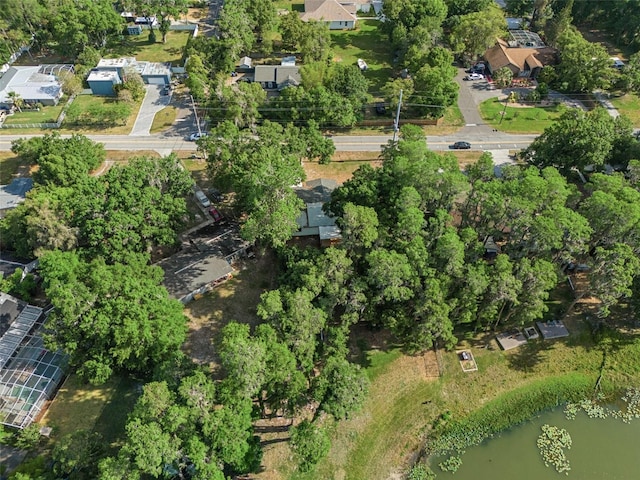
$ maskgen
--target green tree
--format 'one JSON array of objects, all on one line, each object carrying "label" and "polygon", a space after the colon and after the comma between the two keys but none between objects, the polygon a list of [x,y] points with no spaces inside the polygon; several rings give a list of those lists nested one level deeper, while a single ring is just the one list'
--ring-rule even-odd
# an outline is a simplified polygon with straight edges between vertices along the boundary
[{"label": "green tree", "polygon": [[369,82],[364,76],[359,68],[355,65],[349,65],[338,63],[333,66],[329,72],[329,77],[325,85],[331,90],[350,101],[354,109],[360,110],[370,97],[368,93]]},{"label": "green tree", "polygon": [[81,52],[87,45],[100,49],[106,46],[108,39],[120,34],[124,24],[124,20],[115,10],[110,0],[78,0],[76,1],[63,1],[56,7],[52,8],[48,29],[51,34],[55,50],[61,54],[74,56]]},{"label": "green tree", "polygon": [[497,88],[505,88],[511,85],[513,78],[513,72],[510,68],[506,67],[502,67],[493,72],[493,79],[495,84]]},{"label": "green tree", "polygon": [[186,326],[181,303],[168,298],[166,290],[160,286],[163,272],[157,267],[148,266],[148,257],[131,254],[126,258],[128,264],[118,263],[108,266],[100,257],[88,262],[83,262],[75,252],[49,252],[40,258],[40,271],[43,278],[45,291],[54,308],[48,319],[49,331],[47,342],[54,348],[60,348],[70,355],[71,364],[77,367],[80,375],[96,384],[105,382],[115,369],[147,374],[157,364],[172,354],[185,340]]},{"label": "green tree", "polygon": [[304,472],[312,470],[317,463],[327,454],[330,448],[330,441],[327,432],[316,424],[305,420],[291,430],[291,444],[299,462],[300,470]]},{"label": "green tree", "polygon": [[56,442],[52,452],[52,457],[54,461],[54,470],[55,474],[62,477],[71,479],[96,478],[99,458],[104,454],[104,443],[101,436],[97,433],[84,430],[78,430],[63,437]]},{"label": "green tree", "polygon": [[500,8],[495,4],[489,6],[484,10],[466,14],[461,16],[458,22],[452,29],[449,40],[453,47],[454,52],[462,54],[467,58],[473,59],[482,54],[489,48],[495,44],[496,38],[506,35],[506,23],[504,14]]},{"label": "green tree", "polygon": [[590,92],[598,88],[604,88],[608,86],[611,73],[611,60],[605,48],[600,43],[592,43],[584,39],[578,30],[573,27],[563,31],[557,38],[557,45],[560,51],[560,63],[555,68],[558,76],[557,81],[559,88],[564,91],[573,92]]},{"label": "green tree", "polygon": [[450,68],[432,67],[425,65],[413,77],[415,92],[409,101],[414,104],[414,108],[422,115],[434,118],[439,118],[443,116],[447,108],[457,102],[459,86],[453,79]]},{"label": "green tree", "polygon": [[319,405],[317,412],[321,410],[333,415],[337,419],[344,419],[361,408],[368,392],[369,381],[365,374],[358,365],[351,363],[343,358],[329,357],[319,377],[314,379],[313,394]]},{"label": "green tree", "polygon": [[297,42],[303,62],[326,61],[331,57],[331,38],[328,25],[324,22],[320,21],[311,20],[303,23],[303,27],[301,31],[301,35]]},{"label": "green tree", "polygon": [[615,121],[603,108],[598,108],[588,113],[578,109],[567,110],[530,145],[523,153],[525,159],[538,167],[553,166],[559,169],[564,175],[568,175],[573,168],[583,172],[586,166],[592,166],[598,168],[602,168],[610,153],[616,137]]},{"label": "green tree", "polygon": [[560,12],[547,22],[544,28],[546,40],[551,46],[556,46],[557,39],[569,28],[570,28],[573,20],[571,15],[574,3],[573,0],[568,0],[564,7],[560,11]]}]

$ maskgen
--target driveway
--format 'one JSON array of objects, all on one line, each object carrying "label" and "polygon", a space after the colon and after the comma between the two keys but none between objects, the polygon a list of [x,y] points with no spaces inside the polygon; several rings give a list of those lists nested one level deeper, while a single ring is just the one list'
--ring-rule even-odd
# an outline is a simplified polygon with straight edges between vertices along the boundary
[{"label": "driveway", "polygon": [[172,94],[168,95],[160,95],[164,85],[145,85],[146,93],[134,125],[130,134],[132,136],[148,136],[156,113],[163,109],[171,103]]},{"label": "driveway", "polygon": [[458,105],[465,121],[465,127],[459,131],[457,135],[462,140],[466,140],[470,138],[478,139],[482,137],[490,136],[493,132],[493,128],[484,122],[478,110],[479,104],[488,99],[504,95],[503,91],[495,88],[485,80],[464,81],[463,78],[466,74],[463,68],[459,68],[455,80],[460,85],[459,94]]}]

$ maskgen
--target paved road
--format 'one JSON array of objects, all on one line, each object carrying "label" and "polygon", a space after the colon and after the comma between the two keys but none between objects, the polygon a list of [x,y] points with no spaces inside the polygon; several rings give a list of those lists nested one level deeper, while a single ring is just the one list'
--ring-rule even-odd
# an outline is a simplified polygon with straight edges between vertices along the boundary
[{"label": "paved road", "polygon": [[[198,147],[194,142],[190,142],[180,136],[144,135],[133,136],[123,135],[87,135],[91,140],[104,143],[107,150],[154,150],[195,151]],[[510,135],[498,132],[492,132],[488,135],[470,132],[444,136],[428,136],[427,141],[430,148],[436,150],[447,150],[449,145],[458,140],[465,140],[471,142],[473,150],[495,150],[524,148],[532,142],[536,135]],[[335,136],[331,137],[335,144],[338,151],[379,151],[381,146],[386,144],[392,137],[391,135],[379,135],[375,136]],[[28,138],[40,135],[1,135],[0,140],[0,151],[8,151],[11,147],[11,141],[20,138]],[[64,139],[70,135],[62,135]]]}]

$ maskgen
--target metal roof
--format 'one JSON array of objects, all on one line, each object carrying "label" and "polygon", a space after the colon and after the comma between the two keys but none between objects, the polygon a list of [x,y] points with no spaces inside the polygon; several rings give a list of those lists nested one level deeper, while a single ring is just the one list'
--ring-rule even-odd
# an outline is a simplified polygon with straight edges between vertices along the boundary
[{"label": "metal roof", "polygon": [[11,66],[0,79],[0,103],[10,102],[9,92],[14,92],[20,96],[23,100],[36,102],[39,101],[59,98],[61,94],[61,86],[57,79],[54,75],[48,75],[41,72],[41,66]]},{"label": "metal roof", "polygon": [[0,185],[0,210],[10,209],[15,207],[20,203],[24,201],[26,197],[26,193],[33,187],[33,179],[24,177],[14,179],[9,185]]}]

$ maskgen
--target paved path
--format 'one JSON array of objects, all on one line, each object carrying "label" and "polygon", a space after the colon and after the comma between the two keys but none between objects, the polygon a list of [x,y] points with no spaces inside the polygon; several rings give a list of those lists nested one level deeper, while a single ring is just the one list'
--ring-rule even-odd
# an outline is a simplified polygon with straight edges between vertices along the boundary
[{"label": "paved path", "polygon": [[619,113],[612,103],[608,100],[608,95],[603,92],[599,91],[593,91],[594,95],[596,99],[607,111],[611,117],[615,118],[619,117]]},{"label": "paved path", "polygon": [[161,95],[161,91],[166,86],[162,85],[145,85],[146,93],[130,135],[135,136],[148,136],[156,113],[170,104],[172,95]]}]

